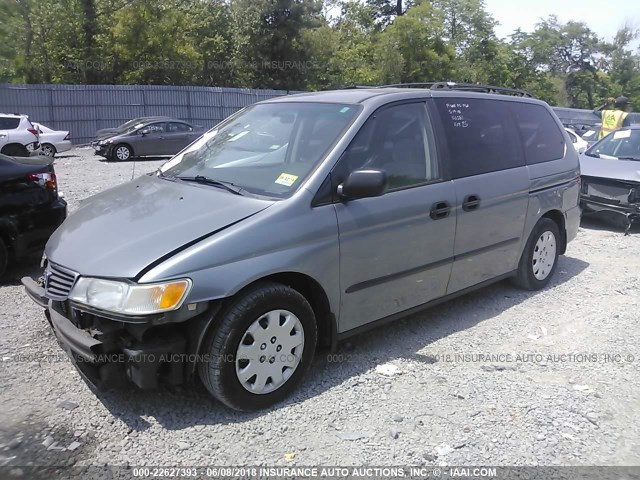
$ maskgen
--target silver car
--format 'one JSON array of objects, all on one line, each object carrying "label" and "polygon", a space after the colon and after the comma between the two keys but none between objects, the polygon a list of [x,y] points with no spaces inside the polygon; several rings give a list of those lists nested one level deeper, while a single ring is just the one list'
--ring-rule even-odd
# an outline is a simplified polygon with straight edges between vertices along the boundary
[{"label": "silver car", "polygon": [[640,125],[633,125],[613,132],[605,137],[580,156],[582,174],[581,197],[581,204],[585,213],[595,213],[602,214],[623,220],[626,235],[630,231],[632,224],[640,220]]},{"label": "silver car", "polygon": [[521,287],[535,291],[547,285],[568,242],[575,237],[580,219],[578,157],[560,123],[548,106],[517,91],[514,96],[473,91],[451,83],[434,88],[372,88],[304,94],[273,99],[250,106],[222,122],[155,172],[90,198],[50,238],[46,248],[46,268],[42,282],[22,279],[30,296],[41,305],[60,343],[90,383],[105,387],[123,382],[146,388],[177,384],[199,378],[214,397],[235,410],[261,409],[285,398],[303,378],[319,346],[331,347],[346,337],[502,279],[513,278]]}]

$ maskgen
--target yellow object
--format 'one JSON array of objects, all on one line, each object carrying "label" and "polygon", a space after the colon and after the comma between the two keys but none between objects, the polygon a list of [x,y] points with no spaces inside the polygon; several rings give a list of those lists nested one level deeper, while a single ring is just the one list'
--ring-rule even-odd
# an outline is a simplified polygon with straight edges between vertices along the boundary
[{"label": "yellow object", "polygon": [[276,184],[280,184],[289,187],[293,185],[298,178],[298,176],[290,174],[285,173],[281,173],[275,182]]},{"label": "yellow object", "polygon": [[624,121],[628,114],[629,113],[619,110],[604,110],[602,113],[602,126],[599,135],[599,139],[616,130],[622,127]]},{"label": "yellow object", "polygon": [[166,309],[175,307],[182,299],[185,292],[188,286],[188,282],[179,282],[166,285],[162,294],[160,302],[160,309]]}]

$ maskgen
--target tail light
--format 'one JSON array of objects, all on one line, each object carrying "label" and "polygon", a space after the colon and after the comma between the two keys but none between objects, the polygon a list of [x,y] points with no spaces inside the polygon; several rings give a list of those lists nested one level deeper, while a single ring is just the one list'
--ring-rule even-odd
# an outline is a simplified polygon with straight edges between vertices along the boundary
[{"label": "tail light", "polygon": [[37,183],[41,186],[49,190],[56,191],[57,189],[57,181],[56,174],[52,172],[48,172],[46,173],[40,173],[28,174],[27,177],[28,179]]},{"label": "tail light", "polygon": [[67,132],[67,134],[64,138],[63,140],[70,140],[70,132]]},{"label": "tail light", "polygon": [[34,128],[27,128],[27,130],[35,136],[37,137],[38,135],[38,130],[37,130]]}]

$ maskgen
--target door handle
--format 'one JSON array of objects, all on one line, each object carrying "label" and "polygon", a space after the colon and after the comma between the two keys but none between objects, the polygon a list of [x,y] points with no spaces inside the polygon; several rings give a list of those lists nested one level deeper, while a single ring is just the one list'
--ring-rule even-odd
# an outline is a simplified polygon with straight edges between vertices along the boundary
[{"label": "door handle", "polygon": [[478,208],[480,204],[480,197],[476,195],[467,195],[464,199],[462,206],[463,211],[470,211],[474,210]]},{"label": "door handle", "polygon": [[448,217],[451,209],[449,203],[445,201],[441,201],[433,204],[430,213],[430,217],[435,220],[442,219]]}]

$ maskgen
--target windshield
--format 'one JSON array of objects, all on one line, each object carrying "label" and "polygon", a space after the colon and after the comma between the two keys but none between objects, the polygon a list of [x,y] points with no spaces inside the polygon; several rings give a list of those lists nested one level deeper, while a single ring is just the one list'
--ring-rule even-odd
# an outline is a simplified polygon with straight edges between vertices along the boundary
[{"label": "windshield", "polygon": [[271,103],[251,106],[219,125],[217,129],[208,132],[192,145],[161,167],[162,176],[191,178],[200,177],[227,183],[251,193],[279,198],[288,198],[320,162],[331,146],[357,115],[359,107],[353,105],[310,103]]},{"label": "windshield", "polygon": [[610,134],[587,150],[586,155],[602,158],[611,159],[640,160],[640,129],[620,129]]}]

